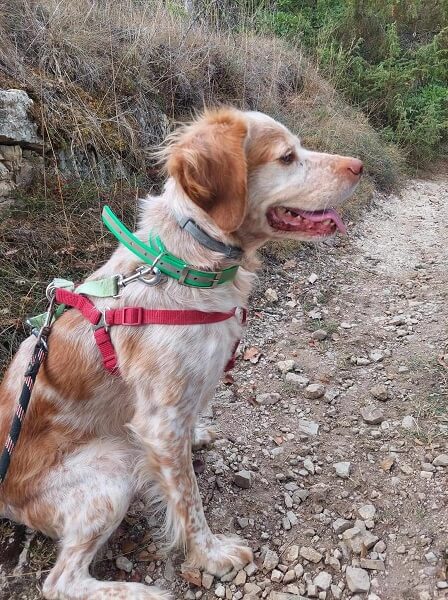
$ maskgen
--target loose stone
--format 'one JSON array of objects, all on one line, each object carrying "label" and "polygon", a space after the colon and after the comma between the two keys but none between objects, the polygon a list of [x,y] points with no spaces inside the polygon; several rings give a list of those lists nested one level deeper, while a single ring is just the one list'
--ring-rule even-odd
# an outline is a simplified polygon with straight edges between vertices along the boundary
[{"label": "loose stone", "polygon": [[317,551],[314,548],[310,547],[302,547],[300,550],[300,556],[305,559],[311,562],[316,563],[320,562],[322,560],[323,556]]},{"label": "loose stone", "polygon": [[432,464],[437,467],[447,467],[448,465],[448,454],[441,454],[434,459]]},{"label": "loose stone", "polygon": [[358,513],[360,517],[364,520],[369,520],[373,519],[376,513],[376,509],[374,505],[370,504],[365,504],[367,505],[362,506],[358,509]]},{"label": "loose stone", "polygon": [[337,476],[346,479],[349,477],[350,473],[351,463],[349,462],[338,462],[333,465],[336,471]]},{"label": "loose stone", "polygon": [[319,424],[315,422],[304,419],[299,419],[298,423],[298,427],[299,431],[307,435],[311,436],[315,436],[318,434]]},{"label": "loose stone", "polygon": [[323,385],[319,384],[311,384],[306,387],[305,392],[304,392],[306,397],[310,399],[316,399],[320,398],[324,395],[325,391],[325,387]]},{"label": "loose stone", "polygon": [[300,375],[296,373],[288,372],[285,377],[285,381],[293,386],[298,388],[301,389],[305,388],[309,383],[309,379],[306,376]]},{"label": "loose stone", "polygon": [[368,424],[374,425],[382,423],[384,420],[384,414],[380,409],[373,406],[366,406],[360,409],[361,415],[364,421]]},{"label": "loose stone", "polygon": [[346,578],[347,584],[350,590],[355,593],[367,593],[370,589],[370,581],[368,573],[363,569],[355,567],[348,566],[346,570]]},{"label": "loose stone", "polygon": [[314,579],[313,582],[320,590],[327,591],[330,586],[332,581],[332,577],[331,574],[325,571],[321,571]]},{"label": "loose stone", "polygon": [[277,366],[280,371],[284,374],[285,374],[292,371],[296,368],[296,363],[293,359],[290,359],[286,360],[277,362]]},{"label": "loose stone", "polygon": [[234,484],[243,489],[248,489],[251,487],[252,481],[252,475],[250,471],[245,470],[241,470],[234,475]]},{"label": "loose stone", "polygon": [[377,399],[381,401],[385,401],[389,399],[389,393],[388,389],[385,385],[381,384],[378,384],[374,386],[369,390],[372,396]]},{"label": "loose stone", "polygon": [[257,395],[255,399],[258,404],[263,405],[273,405],[280,401],[281,397],[282,396],[278,393],[273,392],[269,393],[265,393]]},{"label": "loose stone", "polygon": [[401,424],[402,428],[406,429],[407,430],[412,430],[416,428],[416,422],[413,416],[409,415],[406,415],[402,420]]},{"label": "loose stone", "polygon": [[118,569],[124,571],[128,573],[131,573],[133,568],[133,564],[129,559],[124,556],[118,556],[116,559],[116,565]]}]

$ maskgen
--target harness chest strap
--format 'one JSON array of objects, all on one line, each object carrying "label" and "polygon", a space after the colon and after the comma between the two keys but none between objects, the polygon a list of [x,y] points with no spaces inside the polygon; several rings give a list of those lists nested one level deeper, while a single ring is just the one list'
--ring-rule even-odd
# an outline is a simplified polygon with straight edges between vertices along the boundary
[{"label": "harness chest strap", "polygon": [[[78,310],[83,316],[89,320],[93,327],[94,337],[102,357],[105,369],[114,374],[118,374],[118,366],[116,353],[108,330],[109,326],[122,325],[134,326],[145,325],[196,325],[218,323],[237,316],[239,310],[238,306],[227,312],[205,312],[197,310],[161,310],[147,309],[140,307],[124,307],[116,309],[107,309],[101,312],[86,296],[61,288],[57,288],[55,294],[56,303],[72,307]],[[241,323],[245,324],[247,313],[246,309],[241,308]],[[234,362],[234,356],[232,356],[225,370],[229,370]]]}]

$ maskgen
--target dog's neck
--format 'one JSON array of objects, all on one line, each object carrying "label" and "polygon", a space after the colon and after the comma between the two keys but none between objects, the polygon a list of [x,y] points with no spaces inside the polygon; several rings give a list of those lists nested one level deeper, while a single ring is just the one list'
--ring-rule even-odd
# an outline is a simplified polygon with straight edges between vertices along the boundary
[{"label": "dog's neck", "polygon": [[168,180],[164,192],[160,196],[148,198],[142,201],[142,211],[137,234],[142,240],[151,231],[161,238],[168,251],[180,258],[185,262],[203,270],[221,270],[236,264],[240,264],[245,268],[251,270],[250,265],[253,261],[243,252],[241,259],[237,260],[226,257],[224,253],[211,250],[200,243],[193,235],[181,228],[178,221],[183,217],[190,218],[213,239],[227,245],[236,245],[236,239],[223,233],[204,212],[191,202],[173,180]]}]

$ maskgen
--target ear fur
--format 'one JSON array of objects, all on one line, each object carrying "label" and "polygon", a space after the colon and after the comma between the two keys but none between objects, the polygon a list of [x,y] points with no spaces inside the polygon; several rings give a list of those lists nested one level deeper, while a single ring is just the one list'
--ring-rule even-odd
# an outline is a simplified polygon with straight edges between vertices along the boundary
[{"label": "ear fur", "polygon": [[220,109],[207,112],[196,121],[182,130],[168,149],[167,172],[178,181],[189,198],[210,215],[215,222],[223,231],[228,233],[236,231],[244,220],[247,206],[247,167],[244,149],[244,141],[247,134],[247,125],[241,113],[231,109]]}]

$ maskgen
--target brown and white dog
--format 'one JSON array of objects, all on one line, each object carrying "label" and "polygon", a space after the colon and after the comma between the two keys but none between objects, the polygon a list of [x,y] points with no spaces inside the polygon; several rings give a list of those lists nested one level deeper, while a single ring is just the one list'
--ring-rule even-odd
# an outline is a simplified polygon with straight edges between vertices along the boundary
[{"label": "brown and white dog", "polygon": [[[75,310],[69,310],[54,324],[49,343],[49,355],[38,376],[30,406],[6,481],[0,489],[0,514],[60,540],[59,556],[44,585],[43,593],[46,599],[76,600],[133,599],[159,600],[171,598],[170,594],[138,583],[102,582],[90,577],[89,566],[94,556],[122,520],[135,493],[148,493],[166,506],[165,533],[172,543],[184,546],[190,564],[218,575],[247,564],[253,553],[239,538],[213,535],[205,519],[191,458],[191,443],[210,440],[209,431],[196,427],[198,416],[213,394],[236,340],[241,337],[241,326],[236,319],[201,326],[167,326],[112,327],[111,334],[119,362],[120,377],[113,377],[104,369],[88,322]],[[119,298],[92,299],[98,308],[126,306],[211,311],[227,311],[246,304],[254,278],[255,252],[264,242],[274,239],[321,240],[345,228],[335,209],[352,194],[360,178],[363,163],[354,158],[311,152],[301,147],[299,139],[279,123],[261,113],[228,109],[209,111],[173,135],[164,151],[168,178],[162,195],[143,200],[137,237],[145,241],[150,230],[157,232],[170,252],[202,270],[218,270],[234,264],[220,254],[207,249],[179,227],[176,217],[189,216],[212,237],[245,250],[236,280],[209,290],[183,286],[171,279],[154,288],[136,282],[126,287]],[[0,387],[0,441],[5,439],[35,340],[32,336],[23,342]],[[135,255],[121,245],[90,280],[133,271],[140,264]]]}]

